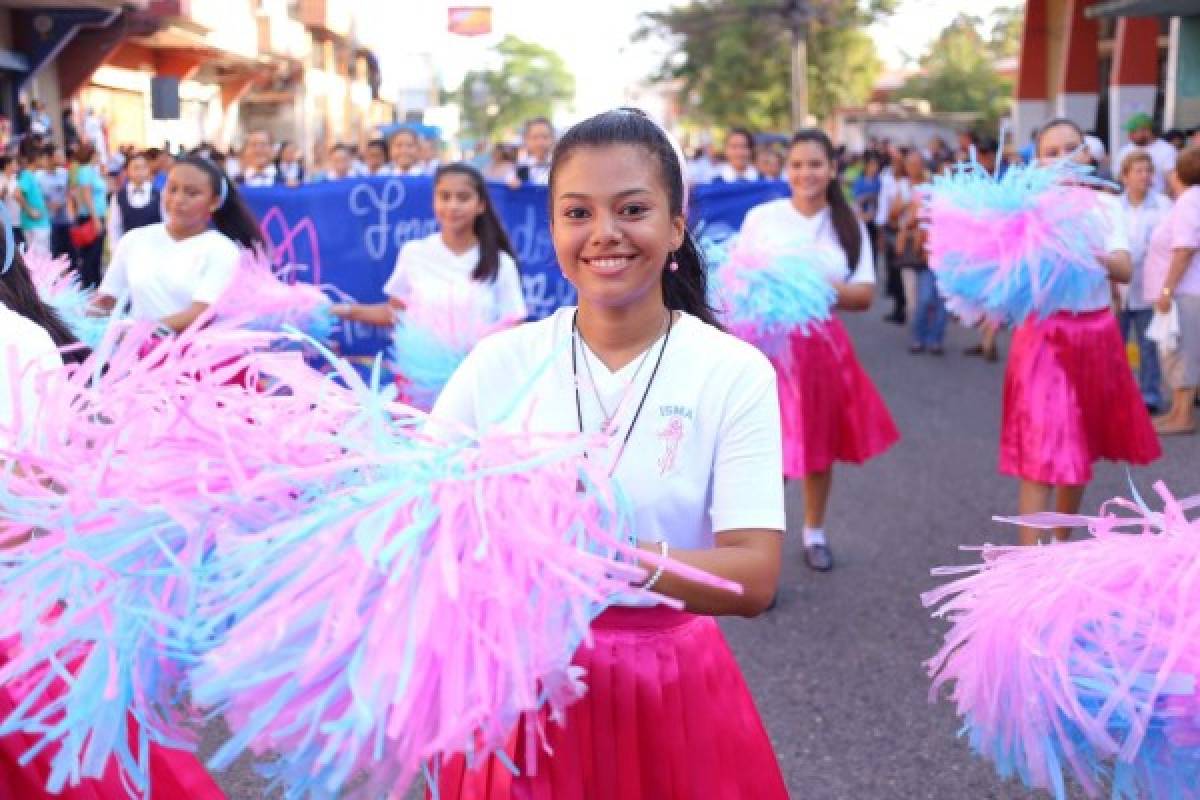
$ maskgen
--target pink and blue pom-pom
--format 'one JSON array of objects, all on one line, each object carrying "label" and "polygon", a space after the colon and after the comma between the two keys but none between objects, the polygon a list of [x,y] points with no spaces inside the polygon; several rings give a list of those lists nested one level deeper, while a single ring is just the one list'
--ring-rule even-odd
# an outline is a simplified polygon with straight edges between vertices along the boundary
[{"label": "pink and blue pom-pom", "polygon": [[1032,315],[1045,317],[1056,312],[1089,310],[1097,291],[1107,285],[1108,274],[1099,261],[1109,229],[1120,222],[1108,218],[1096,187],[1100,182],[1088,175],[1088,168],[1064,162],[1051,165],[1012,166],[998,179],[975,163],[963,165],[946,175],[936,175],[931,185],[923,189],[922,215],[928,229],[929,263],[950,309],[968,319],[987,318],[1017,324]]},{"label": "pink and blue pom-pom", "polygon": [[[240,326],[250,330],[279,333],[289,329],[300,332],[320,342],[328,341],[338,327],[338,319],[332,314],[332,302],[321,288],[293,278],[294,267],[274,268],[264,254],[246,252],[227,290],[216,303],[216,315],[218,322],[230,317],[236,318]],[[281,337],[280,341],[295,342],[295,338]]]},{"label": "pink and blue pom-pom", "polygon": [[923,602],[952,623],[943,647],[927,666],[934,679],[932,694],[949,685],[972,748],[992,761],[1002,777],[1017,776],[1027,787],[1051,790],[1059,800],[1066,797],[1069,777],[1094,798],[1107,788],[1113,798],[1164,800],[1193,797],[1200,786],[1200,566],[1200,522],[1194,518],[1200,497],[1178,502],[1159,484],[1164,510],[1152,512],[1139,502],[1111,501],[1096,518],[1044,514],[1010,521],[1042,528],[1087,524],[1092,536],[1080,541],[1033,547],[983,547],[983,564],[936,570],[935,575],[967,575],[923,596]]},{"label": "pink and blue pom-pom", "polygon": [[402,319],[394,328],[391,354],[393,367],[403,380],[405,399],[424,411],[431,409],[445,385],[469,352],[470,346],[456,341],[449,341],[435,330]]},{"label": "pink and blue pom-pom", "polygon": [[819,247],[777,251],[742,237],[738,237],[720,246],[708,246],[706,253],[710,261],[710,293],[714,305],[730,332],[757,346],[769,355],[778,355],[789,333],[806,331],[815,323],[828,321],[837,296],[820,262],[835,255]]},{"label": "pink and blue pom-pom", "polygon": [[71,270],[67,257],[53,258],[50,254],[34,249],[27,249],[22,258],[30,272],[39,295],[44,302],[56,311],[60,318],[79,341],[91,349],[98,347],[109,325],[108,317],[94,316],[88,313],[95,292],[80,287],[78,274]]}]

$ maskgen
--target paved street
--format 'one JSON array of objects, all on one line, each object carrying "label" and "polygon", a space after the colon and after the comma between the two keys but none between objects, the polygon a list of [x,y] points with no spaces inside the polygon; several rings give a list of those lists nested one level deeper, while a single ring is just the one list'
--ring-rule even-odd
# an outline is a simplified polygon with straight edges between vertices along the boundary
[{"label": "paved street", "polygon": [[[953,328],[946,357],[909,356],[900,330],[879,321],[879,304],[871,313],[847,320],[865,365],[883,391],[905,438],[892,452],[865,467],[838,472],[827,527],[837,561],[835,572],[817,576],[802,565],[798,534],[789,537],[781,600],[777,610],[755,621],[729,620],[724,624],[763,713],[793,797],[809,800],[857,800],[865,798],[1017,798],[1029,796],[1017,786],[1004,784],[956,738],[957,723],[949,703],[929,705],[922,662],[935,651],[942,629],[920,606],[918,594],[933,585],[930,567],[970,559],[956,550],[959,543],[1010,542],[1014,532],[989,518],[1015,511],[1016,483],[998,476],[995,468],[1003,366],[959,355],[974,335]],[[1144,493],[1156,478],[1165,477],[1178,494],[1200,493],[1200,438],[1167,440],[1165,458],[1153,468],[1133,473]],[[1102,464],[1084,506],[1089,512],[1104,498],[1127,491],[1125,468]],[[262,791],[245,765],[222,778],[233,799],[262,798]],[[789,491],[789,523],[797,533],[802,521],[798,487]]]}]

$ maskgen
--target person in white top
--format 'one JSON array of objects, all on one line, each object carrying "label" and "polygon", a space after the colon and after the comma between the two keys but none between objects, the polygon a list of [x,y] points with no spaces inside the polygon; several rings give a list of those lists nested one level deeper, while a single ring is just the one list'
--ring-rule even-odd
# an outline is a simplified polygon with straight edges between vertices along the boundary
[{"label": "person in white top", "polygon": [[176,161],[169,174],[163,194],[164,222],[132,230],[121,239],[93,303],[99,312],[110,313],[120,304],[129,303],[131,319],[160,321],[164,335],[185,330],[219,298],[233,278],[241,258],[241,248],[266,248],[257,222],[235,186],[214,163],[199,156],[187,156]]},{"label": "person in white top", "polygon": [[341,180],[363,176],[368,174],[365,166],[355,163],[349,145],[339,143],[334,145],[329,151],[328,168],[323,175],[323,179],[329,181]]},{"label": "person in white top", "polygon": [[433,208],[440,232],[425,238],[404,243],[392,274],[383,288],[387,301],[374,304],[335,304],[332,310],[340,318],[385,327],[395,326],[400,312],[407,311],[409,320],[430,318],[442,311],[452,311],[461,318],[457,322],[481,335],[486,331],[523,322],[528,315],[519,274],[509,239],[495,210],[481,174],[470,165],[458,163],[441,166],[434,177]]},{"label": "person in white top", "polygon": [[[515,794],[543,797],[644,798],[672,795],[699,798],[721,785],[724,797],[787,798],[774,755],[738,668],[711,615],[755,615],[765,611],[777,587],[784,518],[778,412],[772,367],[762,353],[721,331],[706,300],[706,271],[687,226],[682,162],[664,131],[639,111],[621,109],[585,120],[568,131],[556,147],[550,180],[552,237],[559,265],[578,291],[579,306],[484,339],[452,377],[431,414],[438,431],[468,429],[593,436],[588,458],[615,477],[630,502],[640,546],[742,584],[742,595],[715,590],[647,567],[654,590],[682,601],[687,609],[611,607],[592,622],[593,646],[580,648],[574,662],[593,677],[584,696],[567,711],[565,724],[544,721],[548,747],[538,753],[536,774],[529,774],[524,746],[509,754],[521,772],[511,779]],[[461,758],[442,765],[438,787],[443,798],[467,797],[504,768],[496,758],[468,770]],[[636,750],[622,759],[612,741],[626,742]],[[624,772],[622,795],[606,782]]]},{"label": "person in white top", "polygon": [[424,174],[423,167],[419,158],[419,141],[416,132],[409,128],[401,128],[393,133],[388,142],[389,163],[380,170],[378,174],[394,176],[418,176]]},{"label": "person in white top", "polygon": [[548,118],[536,117],[526,121],[523,132],[522,151],[518,157],[516,170],[508,182],[509,188],[516,188],[522,185],[535,185],[544,186],[548,184],[552,161],[551,157],[555,142],[555,130]]},{"label": "person in white top", "polygon": [[[827,322],[790,334],[785,363],[777,363],[783,434],[783,477],[803,480],[805,519],[803,533],[806,564],[821,572],[833,568],[833,559],[824,530],[825,514],[832,486],[834,461],[861,463],[884,452],[900,437],[884,402],[858,360],[846,330],[835,315]],[[865,227],[839,187],[833,142],[820,130],[808,129],[796,133],[788,150],[785,171],[792,195],[751,208],[742,225],[740,237],[773,253],[814,254],[809,261],[837,290],[836,308],[845,311],[867,311],[873,299],[875,278],[873,255]]]},{"label": "person in white top", "polygon": [[1146,338],[1146,332],[1153,316],[1152,304],[1145,298],[1144,283],[1144,266],[1151,236],[1155,228],[1170,212],[1171,202],[1166,196],[1151,189],[1155,166],[1148,152],[1135,151],[1126,155],[1120,164],[1120,177],[1125,189],[1121,199],[1128,232],[1132,269],[1132,276],[1128,286],[1118,284],[1120,304],[1119,319],[1123,339],[1128,343],[1131,338],[1136,338],[1139,356],[1138,380],[1144,401],[1154,413],[1162,406],[1161,374],[1156,343]]},{"label": "person in white top", "polygon": [[724,152],[725,161],[715,171],[712,181],[729,183],[760,180],[760,174],[754,165],[755,157],[755,147],[753,134],[745,128],[732,128],[725,139]]},{"label": "person in white top", "polygon": [[134,153],[130,157],[126,166],[127,179],[124,187],[117,191],[109,207],[108,224],[109,235],[114,247],[128,231],[161,222],[161,193],[154,188],[149,163],[144,153]]},{"label": "person in white top", "polygon": [[273,151],[270,134],[264,130],[255,130],[248,135],[243,149],[239,166],[238,183],[248,187],[264,187],[273,186],[282,181],[277,168],[273,162]]},{"label": "person in white top", "polygon": [[[1019,479],[1018,513],[1028,515],[1053,510],[1068,514],[1077,514],[1085,490],[1092,477],[1092,465],[1098,458],[1146,465],[1161,456],[1161,448],[1132,375],[1112,306],[1109,282],[1101,282],[1081,308],[1042,315],[1035,313],[1015,328],[1005,374],[999,470]],[[1132,273],[1128,241],[1119,199],[1102,192],[1095,213],[1102,217],[1092,222],[1107,231],[1107,240],[1096,260],[1114,282],[1127,283]],[[1083,132],[1073,121],[1057,118],[1040,127],[1035,142],[1035,155],[1043,165],[1068,157],[1087,164]],[[1040,530],[1023,526],[1019,531],[1020,544],[1031,545],[1039,542]],[[1065,541],[1071,536],[1069,527],[1055,530],[1055,538]]]},{"label": "person in white top", "polygon": [[1153,191],[1160,194],[1170,194],[1170,177],[1176,168],[1178,152],[1173,145],[1155,135],[1152,117],[1144,113],[1133,114],[1126,122],[1125,128],[1131,140],[1118,151],[1115,164],[1120,166],[1129,154],[1135,152],[1147,152],[1153,161],[1154,169],[1152,187]]}]

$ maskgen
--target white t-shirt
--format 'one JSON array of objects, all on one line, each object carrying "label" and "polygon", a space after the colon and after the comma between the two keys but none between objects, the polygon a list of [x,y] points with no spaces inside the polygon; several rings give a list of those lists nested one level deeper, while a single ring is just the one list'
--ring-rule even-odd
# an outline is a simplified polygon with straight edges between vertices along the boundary
[{"label": "white t-shirt", "polygon": [[138,320],[159,320],[187,309],[194,303],[213,304],[229,285],[239,264],[241,252],[236,244],[218,231],[209,230],[181,241],[173,239],[162,222],[130,231],[121,238],[98,292],[121,300],[127,297],[132,304],[131,317]]},{"label": "white t-shirt", "polygon": [[1152,305],[1144,301],[1144,263],[1152,233],[1158,225],[1170,212],[1172,203],[1165,195],[1150,191],[1139,205],[1132,205],[1127,194],[1120,197],[1125,218],[1133,271],[1132,277],[1128,285],[1117,285],[1123,307],[1133,310],[1147,309]]},{"label": "white t-shirt", "polygon": [[[404,302],[408,309],[405,315],[412,319],[444,310],[464,322],[474,321],[481,326],[475,333],[502,321],[523,320],[528,316],[519,274],[514,259],[502,250],[499,254],[499,267],[495,280],[490,283],[477,282],[471,278],[480,258],[478,245],[460,254],[454,253],[447,247],[439,232],[425,238],[408,242],[402,247],[392,274],[383,288],[387,296]],[[463,330],[464,336],[474,341],[477,336],[469,330]]]},{"label": "white t-shirt", "polygon": [[713,180],[717,180],[728,183],[752,181],[756,181],[761,178],[756,168],[752,165],[748,165],[742,171],[738,172],[728,163],[724,163],[716,170]]},{"label": "white t-shirt", "polygon": [[[677,548],[712,548],[715,533],[740,529],[785,530],[780,417],[774,370],[765,357],[753,347],[684,313],[675,321],[660,366],[614,475],[633,508],[636,538],[645,541],[664,541]],[[573,308],[567,306],[546,319],[500,332],[481,341],[446,385],[433,410],[433,419],[452,420],[477,430],[498,429],[503,432],[571,433],[579,430],[571,354]],[[584,345],[578,353],[579,397],[585,433],[597,433],[603,423],[598,394],[607,413],[618,409],[616,429],[608,447],[588,454],[607,468],[621,446],[663,343],[661,338],[647,352],[613,374]],[[504,420],[495,420],[497,413],[514,408]],[[582,359],[588,360],[595,392]]]},{"label": "white t-shirt", "polygon": [[875,280],[872,247],[862,220],[857,221],[860,234],[861,246],[857,265],[851,270],[832,223],[831,210],[827,207],[812,217],[807,217],[794,208],[789,198],[782,198],[753,207],[747,214],[740,230],[740,235],[749,241],[775,252],[810,249],[816,247],[828,249],[829,258],[814,259],[813,263],[821,266],[829,282],[843,282],[873,284]]},{"label": "white t-shirt", "polygon": [[893,196],[897,190],[897,180],[890,164],[880,172],[881,187],[878,200],[875,219],[875,224],[879,226],[887,225]]},{"label": "white t-shirt", "polygon": [[1148,145],[1142,146],[1130,142],[1121,148],[1112,167],[1114,173],[1118,174],[1126,156],[1133,152],[1142,151],[1148,152],[1154,165],[1154,171],[1152,179],[1152,190],[1161,193],[1166,193],[1166,175],[1176,168],[1178,152],[1175,147],[1162,138],[1157,138]]},{"label": "white t-shirt", "polygon": [[63,363],[59,353],[48,333],[37,324],[0,304],[0,445],[11,445],[28,431],[40,401],[39,376],[43,372],[61,367]]},{"label": "white t-shirt", "polygon": [[[1091,213],[1100,214],[1103,218],[1103,225],[1107,233],[1103,246],[1103,252],[1108,255],[1121,251],[1130,252],[1128,233],[1128,227],[1120,198],[1107,193],[1098,193],[1099,207]],[[1112,305],[1109,281],[1106,280],[1099,284],[1093,291],[1084,307],[1079,311],[1092,311],[1108,308]]]}]

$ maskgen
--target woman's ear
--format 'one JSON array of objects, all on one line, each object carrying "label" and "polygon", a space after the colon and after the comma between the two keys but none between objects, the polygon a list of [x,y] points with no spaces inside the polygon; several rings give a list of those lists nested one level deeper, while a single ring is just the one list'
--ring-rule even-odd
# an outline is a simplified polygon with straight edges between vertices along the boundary
[{"label": "woman's ear", "polygon": [[672,217],[671,252],[678,250],[682,246],[686,236],[687,224],[686,216],[681,214]]}]

